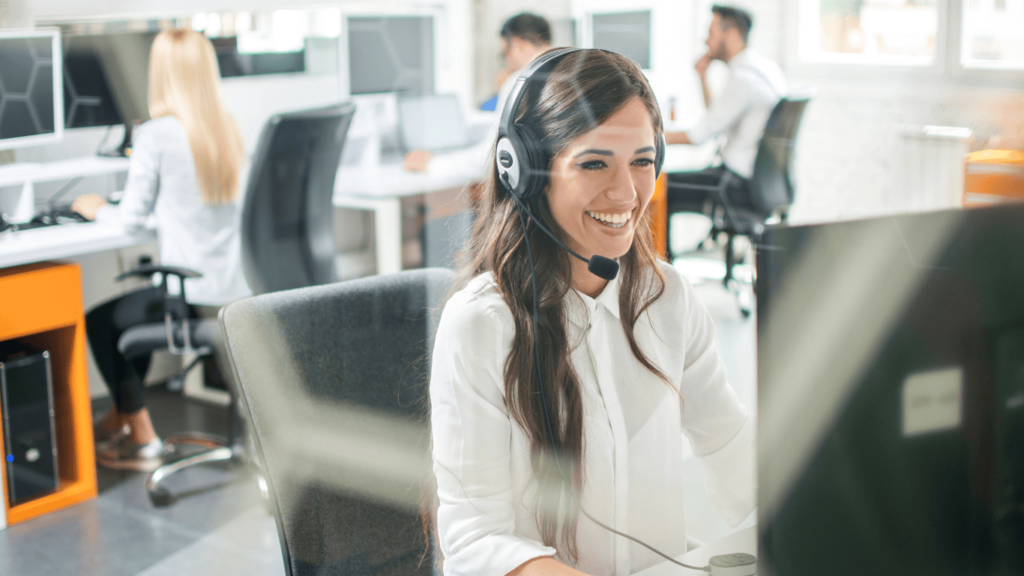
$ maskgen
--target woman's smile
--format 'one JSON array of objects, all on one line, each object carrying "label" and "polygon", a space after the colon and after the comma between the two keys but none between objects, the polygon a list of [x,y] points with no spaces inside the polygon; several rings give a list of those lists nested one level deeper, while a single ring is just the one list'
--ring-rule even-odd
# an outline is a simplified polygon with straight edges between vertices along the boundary
[{"label": "woman's smile", "polygon": [[632,208],[624,212],[606,212],[586,211],[585,213],[593,219],[606,227],[614,229],[619,229],[625,227],[625,225],[631,218],[635,208]]}]

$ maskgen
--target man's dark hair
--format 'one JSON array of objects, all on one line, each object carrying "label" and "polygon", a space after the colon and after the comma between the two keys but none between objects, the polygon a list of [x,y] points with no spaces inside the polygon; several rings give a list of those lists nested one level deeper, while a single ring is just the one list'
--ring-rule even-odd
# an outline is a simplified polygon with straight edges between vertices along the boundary
[{"label": "man's dark hair", "polygon": [[745,44],[748,42],[749,33],[753,23],[751,14],[747,11],[741,8],[714,4],[711,9],[713,13],[719,15],[723,30],[730,28],[736,28]]},{"label": "man's dark hair", "polygon": [[519,38],[527,41],[536,46],[550,45],[552,41],[550,24],[544,17],[526,12],[513,16],[504,22],[499,34],[510,42],[512,38]]}]

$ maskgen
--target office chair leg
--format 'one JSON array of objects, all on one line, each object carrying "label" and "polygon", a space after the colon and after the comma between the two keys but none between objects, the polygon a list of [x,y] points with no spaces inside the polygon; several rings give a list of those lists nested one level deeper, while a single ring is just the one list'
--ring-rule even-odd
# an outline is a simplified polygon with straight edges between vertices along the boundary
[{"label": "office chair leg", "polygon": [[176,499],[175,495],[160,485],[163,480],[180,471],[193,466],[214,462],[231,461],[242,461],[245,450],[241,443],[243,437],[242,422],[237,413],[237,397],[232,393],[229,408],[228,438],[209,434],[199,433],[180,434],[166,439],[164,445],[173,448],[180,445],[200,446],[206,449],[183,456],[166,463],[150,474],[146,482],[146,490],[152,504],[156,507],[170,506]]},{"label": "office chair leg", "polygon": [[167,477],[192,466],[214,462],[227,461],[233,460],[236,456],[235,450],[229,446],[221,446],[202,452],[186,456],[163,465],[152,473],[146,481],[146,490],[152,504],[157,507],[163,507],[172,504],[175,500],[174,494],[159,484]]},{"label": "office chair leg", "polygon": [[166,386],[168,391],[179,392],[183,390],[185,380],[189,372],[208,357],[205,355],[199,354],[184,368],[177,374],[168,379]]}]

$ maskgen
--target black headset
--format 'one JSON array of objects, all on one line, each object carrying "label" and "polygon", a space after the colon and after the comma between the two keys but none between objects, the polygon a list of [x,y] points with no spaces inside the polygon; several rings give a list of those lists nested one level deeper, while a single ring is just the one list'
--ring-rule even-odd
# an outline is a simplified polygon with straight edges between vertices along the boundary
[{"label": "black headset", "polygon": [[[541,230],[559,246],[578,259],[587,263],[589,272],[610,281],[616,277],[619,266],[614,260],[598,255],[585,258],[564,244],[530,211],[529,204],[541,194],[547,181],[549,161],[538,136],[529,124],[515,124],[515,114],[532,83],[537,85],[536,94],[540,93],[552,70],[566,55],[584,50],[572,48],[561,48],[543,55],[533,62],[516,80],[502,110],[495,153],[496,166],[500,182],[510,194],[519,209],[521,218],[524,211]],[[662,130],[656,143],[655,172],[659,176],[664,160],[665,144]],[[524,217],[522,223],[526,234],[526,223]]]},{"label": "black headset", "polygon": [[[536,85],[535,94],[539,95],[551,72],[566,55],[586,50],[575,48],[561,48],[540,56],[517,78],[506,100],[500,118],[495,158],[499,179],[508,191],[519,200],[528,201],[537,197],[542,191],[548,175],[548,158],[540,143],[540,139],[528,125],[515,123],[515,116],[530,87]],[[655,168],[656,176],[660,175],[665,155],[665,143],[662,129],[656,144]]]}]

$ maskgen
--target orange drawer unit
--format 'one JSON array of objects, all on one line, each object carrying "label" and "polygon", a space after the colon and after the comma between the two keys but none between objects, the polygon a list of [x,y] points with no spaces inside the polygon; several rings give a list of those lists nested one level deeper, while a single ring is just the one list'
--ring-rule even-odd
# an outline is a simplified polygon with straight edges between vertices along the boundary
[{"label": "orange drawer unit", "polygon": [[651,225],[654,243],[654,248],[657,254],[662,258],[667,258],[668,250],[667,225],[668,221],[667,196],[667,174],[662,172],[656,182],[655,191],[650,202],[648,210],[651,215]]},{"label": "orange drawer unit", "polygon": [[[95,463],[86,363],[86,342],[80,273],[77,265],[42,263],[0,269],[0,342],[12,341],[31,349],[49,351],[53,391],[53,400],[59,478],[58,489],[12,507],[7,490],[6,459],[0,459],[0,491],[2,495],[4,516],[0,521],[0,529],[94,498],[97,494]],[[0,447],[4,444],[0,426]]]},{"label": "orange drawer unit", "polygon": [[963,205],[967,207],[989,205],[1003,202],[1024,201],[1024,151],[1016,150],[984,150],[968,154],[965,166],[965,185]]}]

